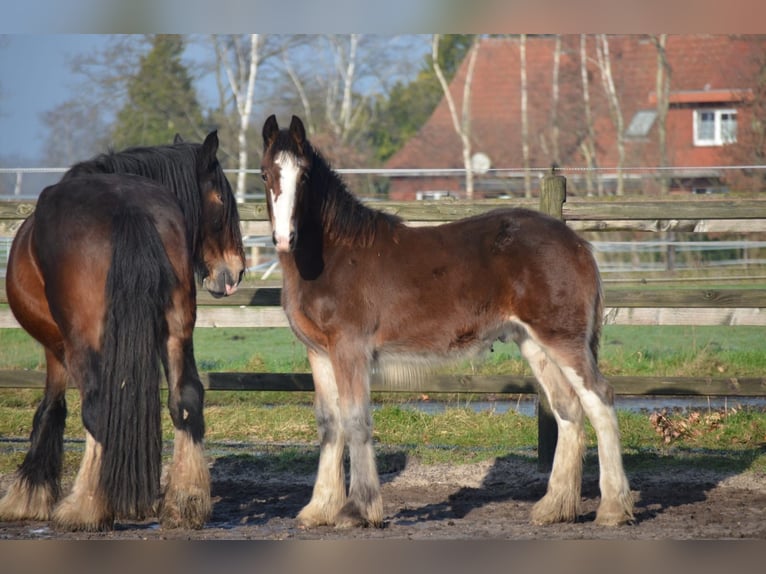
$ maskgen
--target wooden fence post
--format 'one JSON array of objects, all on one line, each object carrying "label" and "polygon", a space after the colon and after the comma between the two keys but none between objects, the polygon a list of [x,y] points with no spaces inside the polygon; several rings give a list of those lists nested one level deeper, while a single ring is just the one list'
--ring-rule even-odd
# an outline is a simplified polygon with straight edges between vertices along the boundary
[{"label": "wooden fence post", "polygon": [[[557,425],[547,398],[543,392],[538,392],[538,469],[542,472],[549,472],[552,466],[557,439]],[[563,221],[563,205],[566,200],[566,177],[555,174],[555,167],[550,173],[543,177],[540,189],[540,211]]]}]

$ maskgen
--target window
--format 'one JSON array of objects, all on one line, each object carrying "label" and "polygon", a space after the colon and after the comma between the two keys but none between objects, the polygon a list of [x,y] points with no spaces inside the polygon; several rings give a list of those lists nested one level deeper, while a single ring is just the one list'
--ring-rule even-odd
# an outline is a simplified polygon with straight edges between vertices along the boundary
[{"label": "window", "polygon": [[737,138],[737,114],[736,110],[696,110],[694,113],[694,144],[698,146],[718,146],[736,142]]},{"label": "window", "polygon": [[651,129],[657,116],[657,112],[654,110],[639,110],[634,115],[624,135],[629,138],[645,138]]},{"label": "window", "polygon": [[439,200],[448,198],[453,196],[449,191],[417,191],[416,194],[416,200]]}]

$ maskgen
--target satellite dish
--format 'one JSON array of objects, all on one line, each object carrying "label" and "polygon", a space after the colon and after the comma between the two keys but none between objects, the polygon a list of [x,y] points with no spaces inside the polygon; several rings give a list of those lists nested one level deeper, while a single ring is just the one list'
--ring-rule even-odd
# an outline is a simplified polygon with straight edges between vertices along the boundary
[{"label": "satellite dish", "polygon": [[473,155],[471,159],[471,167],[474,172],[479,174],[483,174],[487,172],[490,168],[491,164],[490,158],[485,153],[479,152]]}]

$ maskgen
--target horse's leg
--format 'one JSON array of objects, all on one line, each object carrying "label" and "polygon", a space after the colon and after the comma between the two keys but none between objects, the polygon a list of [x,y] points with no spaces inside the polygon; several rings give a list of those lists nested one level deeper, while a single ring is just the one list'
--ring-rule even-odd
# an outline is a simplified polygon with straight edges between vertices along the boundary
[{"label": "horse's leg", "polygon": [[585,447],[583,421],[583,413],[579,399],[556,363],[550,359],[540,345],[529,337],[519,342],[519,347],[544,391],[551,407],[558,427],[558,437],[546,495],[532,508],[531,519],[535,524],[549,524],[559,522],[573,522],[579,513],[582,479],[583,456]]},{"label": "horse's leg", "polygon": [[337,527],[346,528],[356,526],[381,526],[383,519],[383,507],[372,439],[372,419],[370,409],[370,362],[368,357],[358,351],[356,341],[349,341],[342,345],[336,345],[332,358],[338,389],[341,418],[345,438],[349,447],[350,469],[350,481],[348,499],[338,515],[335,523]]},{"label": "horse's leg", "polygon": [[346,501],[345,482],[345,474],[343,466],[344,438],[341,420],[338,391],[333,367],[328,357],[309,348],[308,357],[311,366],[315,389],[314,404],[318,430],[320,449],[318,470],[311,500],[298,515],[297,520],[304,527],[312,527],[327,524],[335,524],[336,517]]},{"label": "horse's leg", "polygon": [[115,515],[111,512],[107,498],[100,487],[101,464],[103,449],[90,433],[86,431],[86,437],[85,450],[79,470],[70,494],[59,503],[54,510],[52,518],[58,527],[69,530],[81,530],[90,531],[105,530],[112,527]]},{"label": "horse's leg", "polygon": [[99,366],[99,355],[86,344],[75,345],[68,341],[66,352],[69,376],[80,384],[83,422],[86,429],[85,449],[78,472],[70,492],[54,509],[52,519],[57,527],[68,530],[96,531],[110,529],[113,525],[115,514],[107,494],[102,487],[102,477],[104,452],[103,444],[96,439],[88,428],[94,429],[93,422],[99,415],[97,403],[90,407],[85,404],[89,401],[88,392],[82,389],[98,389],[100,381]]},{"label": "horse's leg", "polygon": [[68,376],[64,367],[51,351],[46,350],[47,377],[44,396],[35,413],[30,440],[30,448],[16,474],[13,482],[0,502],[0,520],[14,520],[25,519],[48,520],[54,505],[60,497],[60,479],[63,451],[63,437],[67,412],[65,395]]},{"label": "horse's leg", "polygon": [[576,392],[597,436],[599,460],[601,501],[597,512],[596,523],[603,525],[618,525],[633,522],[633,498],[623,466],[618,423],[613,400],[613,390],[604,377],[600,373],[590,352],[587,348],[579,356],[569,360],[558,360],[562,371]]},{"label": "horse's leg", "polygon": [[204,389],[199,377],[194,357],[193,346],[194,304],[191,292],[185,289],[177,289],[173,297],[173,305],[167,316],[169,334],[166,345],[167,356],[163,358],[169,390],[169,409],[175,429],[173,457],[169,470],[160,508],[160,522],[164,528],[202,528],[212,513],[210,493],[210,475],[203,449],[204,426],[203,409]]},{"label": "horse's leg", "polygon": [[64,366],[61,343],[62,335],[50,312],[47,302],[42,274],[38,266],[32,239],[35,218],[32,214],[20,227],[13,242],[9,255],[6,277],[6,290],[9,305],[23,328],[45,347],[47,372],[44,396],[35,413],[30,439],[30,447],[8,490],[0,502],[0,520],[11,520],[27,518],[47,520],[60,495],[60,479],[63,451],[63,437],[66,415],[66,396],[67,374]]}]

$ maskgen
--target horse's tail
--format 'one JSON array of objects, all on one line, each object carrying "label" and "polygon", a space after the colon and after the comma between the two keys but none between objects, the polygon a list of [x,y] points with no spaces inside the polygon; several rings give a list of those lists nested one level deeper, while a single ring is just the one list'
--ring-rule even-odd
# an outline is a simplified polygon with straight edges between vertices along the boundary
[{"label": "horse's tail", "polygon": [[161,346],[167,331],[165,315],[176,279],[159,234],[150,216],[136,206],[125,206],[113,219],[113,247],[112,260],[106,283],[106,314],[100,364],[100,405],[98,413],[90,413],[98,418],[97,428],[101,431],[96,438],[102,445],[100,487],[115,515],[143,517],[148,514],[156,503],[160,488],[162,438],[160,416]]}]

